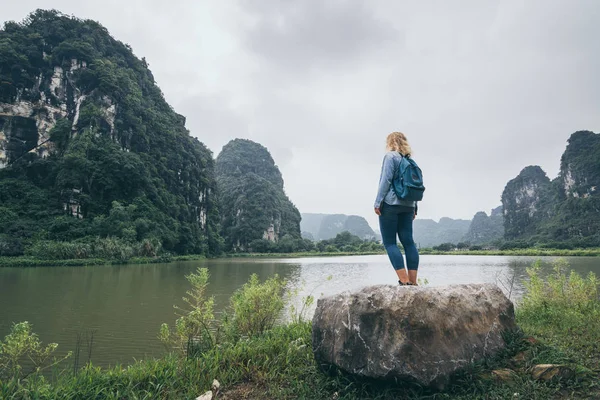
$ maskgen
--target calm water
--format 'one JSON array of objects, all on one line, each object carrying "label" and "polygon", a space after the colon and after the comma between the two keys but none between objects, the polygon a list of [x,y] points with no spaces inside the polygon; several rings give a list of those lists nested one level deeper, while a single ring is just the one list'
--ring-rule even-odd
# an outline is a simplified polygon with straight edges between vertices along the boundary
[{"label": "calm water", "polygon": [[[173,304],[182,304],[181,297],[189,286],[184,276],[200,267],[208,267],[211,275],[208,295],[214,295],[218,311],[226,306],[230,295],[255,273],[262,279],[278,274],[288,280],[290,289],[300,288],[300,296],[312,293],[317,297],[372,284],[396,283],[395,274],[385,255],[369,256],[285,259],[243,259],[209,260],[164,264],[79,267],[0,268],[0,339],[7,334],[13,322],[30,321],[44,343],[57,342],[62,353],[74,349],[77,335],[95,330],[92,360],[96,365],[104,366],[129,363],[136,359],[164,354],[164,348],[156,338],[161,322],[173,323],[175,319]],[[517,300],[523,291],[522,281],[526,276],[525,270],[536,258],[493,256],[421,256],[420,276],[434,286],[456,283],[489,282],[502,283],[516,277],[512,298]],[[600,275],[600,258],[569,258],[573,270],[586,274],[591,270]],[[543,258],[544,271],[550,271],[553,258]],[[82,363],[86,360],[84,356],[85,347],[82,351]]]}]

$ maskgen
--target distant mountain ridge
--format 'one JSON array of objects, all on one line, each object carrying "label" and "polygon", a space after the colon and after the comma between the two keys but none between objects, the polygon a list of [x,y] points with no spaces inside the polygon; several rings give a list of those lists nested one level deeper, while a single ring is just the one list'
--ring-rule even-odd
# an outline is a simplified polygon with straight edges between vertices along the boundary
[{"label": "distant mountain ridge", "polygon": [[471,220],[455,219],[444,217],[437,222],[431,219],[415,219],[413,226],[413,234],[414,240],[418,247],[430,247],[445,243],[459,243],[468,231],[471,224]]},{"label": "distant mountain ridge", "polygon": [[346,231],[363,239],[372,240],[378,238],[378,236],[369,225],[365,218],[357,215],[333,214],[309,213],[301,213],[302,218],[300,225],[302,233],[302,237],[314,240],[324,240],[333,238],[340,233]]}]

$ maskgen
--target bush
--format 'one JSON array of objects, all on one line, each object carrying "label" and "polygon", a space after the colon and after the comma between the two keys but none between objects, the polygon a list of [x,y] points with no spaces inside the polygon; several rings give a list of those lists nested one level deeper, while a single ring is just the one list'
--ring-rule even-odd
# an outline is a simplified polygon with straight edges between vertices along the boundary
[{"label": "bush", "polygon": [[452,243],[443,243],[441,244],[433,247],[433,250],[440,251],[451,251],[455,249],[456,247],[457,246]]},{"label": "bush", "polygon": [[114,237],[106,238],[93,238],[86,241],[69,242],[57,241],[37,241],[25,251],[26,255],[40,259],[51,260],[85,259],[94,258],[125,262],[134,257],[156,257],[160,254],[162,247],[161,241],[155,238],[151,239],[145,239],[140,242],[132,242]]},{"label": "bush", "polygon": [[253,274],[247,283],[233,294],[230,301],[230,315],[226,316],[224,323],[227,335],[234,338],[245,336],[249,337],[262,334],[268,330],[272,329],[284,306],[283,293],[287,281],[281,279],[276,275],[260,284],[257,274]]},{"label": "bush", "polygon": [[[25,321],[13,325],[10,332],[0,344],[0,381],[5,379],[12,380],[18,380],[23,378],[32,373],[37,373],[56,364],[71,355],[71,352],[65,357],[59,360],[49,360],[58,346],[55,342],[44,347],[36,334],[32,332],[31,324]],[[26,360],[31,366],[31,371],[25,371],[20,363]]]},{"label": "bush", "polygon": [[216,342],[213,326],[215,321],[214,318],[214,297],[206,298],[205,293],[209,277],[210,276],[207,268],[198,268],[196,273],[192,273],[185,278],[192,284],[192,289],[186,292],[187,297],[183,297],[184,302],[189,306],[189,310],[175,307],[181,313],[175,324],[175,328],[172,332],[168,324],[164,323],[160,327],[159,338],[167,347],[172,348],[189,357],[199,355],[213,348]]}]

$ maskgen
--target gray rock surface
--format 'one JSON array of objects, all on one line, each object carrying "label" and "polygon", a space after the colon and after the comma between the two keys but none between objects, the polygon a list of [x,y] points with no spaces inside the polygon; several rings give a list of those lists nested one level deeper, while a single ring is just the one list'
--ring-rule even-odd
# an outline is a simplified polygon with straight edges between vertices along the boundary
[{"label": "gray rock surface", "polygon": [[347,292],[319,299],[313,319],[313,350],[317,362],[324,367],[333,366],[362,377],[386,379],[404,379],[440,388],[447,383],[451,374],[470,363],[492,355],[505,346],[503,332],[516,330],[513,304],[495,284],[466,284],[437,287],[414,287],[383,285],[366,287],[356,292]]}]

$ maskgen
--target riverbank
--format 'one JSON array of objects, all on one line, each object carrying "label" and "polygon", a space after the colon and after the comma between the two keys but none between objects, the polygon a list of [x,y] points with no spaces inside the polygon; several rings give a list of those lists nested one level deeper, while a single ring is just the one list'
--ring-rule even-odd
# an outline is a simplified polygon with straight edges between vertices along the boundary
[{"label": "riverbank", "polygon": [[135,257],[125,260],[115,260],[95,258],[83,259],[69,259],[63,260],[49,259],[43,259],[32,257],[23,256],[15,257],[0,257],[0,267],[67,267],[103,265],[138,264],[150,264],[184,261],[202,260],[207,258],[203,255],[181,255],[179,256],[140,257]]},{"label": "riverbank", "polygon": [[[600,303],[598,296],[598,280],[594,277],[583,278],[564,269],[564,264],[557,264],[554,275],[545,283],[537,276],[538,266],[531,269],[527,292],[516,311],[517,324],[524,330],[522,334],[507,338],[507,350],[494,358],[472,366],[458,375],[444,393],[435,393],[428,389],[411,386],[356,380],[342,374],[332,376],[323,374],[313,360],[310,321],[299,320],[256,334],[251,334],[235,340],[223,340],[208,350],[192,356],[169,354],[162,358],[140,361],[130,366],[103,369],[89,365],[80,368],[72,367],[48,379],[35,374],[11,380],[1,367],[6,366],[0,354],[0,398],[72,399],[81,398],[109,399],[118,398],[162,399],[171,398],[195,398],[210,389],[213,379],[220,381],[220,392],[217,399],[290,399],[294,398],[317,399],[384,399],[433,397],[443,399],[520,399],[597,398],[600,394],[599,376],[600,348]],[[531,370],[538,364],[556,364],[565,372],[564,377],[546,380],[535,378]],[[251,290],[249,300],[262,291]],[[251,308],[249,316],[256,314]]]},{"label": "riverbank", "polygon": [[[58,260],[54,259],[43,259],[25,256],[13,257],[0,257],[0,267],[37,267],[76,266],[135,264],[167,263],[171,262],[201,260],[208,258],[203,255],[181,255],[177,256],[168,255],[156,257],[135,257],[125,260],[115,260],[95,258]],[[542,257],[546,256],[553,257],[600,257],[600,248],[576,249],[556,249],[534,248],[503,250],[462,250],[442,251],[427,249],[419,249],[420,255],[463,255],[486,256],[523,256]],[[355,251],[357,252],[307,252],[285,253],[229,253],[215,258],[289,258],[353,256],[386,254],[383,252],[371,251],[367,252]]]},{"label": "riverbank", "polygon": [[[461,250],[441,251],[428,248],[423,248],[418,250],[421,255],[464,255],[487,256],[541,256],[564,257],[577,257],[579,256],[600,257],[600,248],[574,249],[557,249],[535,248],[516,249],[506,250]],[[319,257],[351,256],[360,255],[375,255],[386,254],[385,251],[376,251],[374,252],[309,252],[287,253],[235,253],[226,255],[225,257],[234,258],[244,258],[248,257],[263,258],[286,258]]]},{"label": "riverbank", "polygon": [[441,251],[429,249],[420,249],[419,252],[423,255],[462,255],[499,256],[542,256],[565,257],[574,257],[583,256],[600,257],[600,248],[572,249],[560,249],[538,248],[523,248],[525,249],[497,250],[461,250]]}]

